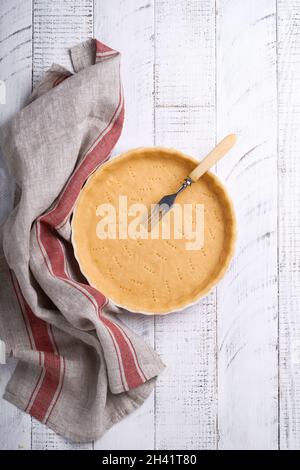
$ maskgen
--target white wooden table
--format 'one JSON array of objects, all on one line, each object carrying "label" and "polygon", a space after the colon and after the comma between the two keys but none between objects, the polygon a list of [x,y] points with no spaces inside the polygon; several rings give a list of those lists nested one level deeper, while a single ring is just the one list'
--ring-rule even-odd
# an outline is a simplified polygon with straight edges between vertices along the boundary
[{"label": "white wooden table", "polygon": [[[9,404],[0,399],[0,447],[6,449],[217,449],[300,449],[300,33],[300,0],[154,0],[0,0],[0,79],[6,82],[7,105],[0,105],[1,123],[19,108],[46,68],[54,61],[70,67],[67,48],[93,35],[122,52],[122,70],[126,104],[126,124],[116,152],[142,145],[160,145],[176,147],[200,158],[213,146],[216,140],[231,132],[238,133],[238,143],[230,156],[217,166],[216,172],[229,188],[237,212],[239,235],[235,258],[225,278],[217,288],[196,306],[182,313],[160,318],[139,317],[127,322],[154,345],[168,367],[158,380],[155,392],[143,407],[108,432],[100,441],[84,445],[72,445]],[[0,366],[0,388],[2,392],[14,365]]]}]

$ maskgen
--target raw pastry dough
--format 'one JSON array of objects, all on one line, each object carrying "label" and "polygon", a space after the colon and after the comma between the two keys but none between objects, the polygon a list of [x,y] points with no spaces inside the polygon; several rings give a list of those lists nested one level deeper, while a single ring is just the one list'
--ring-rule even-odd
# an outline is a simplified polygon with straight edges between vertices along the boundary
[{"label": "raw pastry dough", "polygon": [[196,165],[197,161],[173,149],[155,148],[142,148],[133,150],[102,165],[89,179],[79,195],[72,222],[72,239],[76,257],[83,273],[90,283],[115,303],[133,312],[163,314],[178,310],[196,301],[207,293],[220,279],[228,266],[232,256],[236,233],[235,218],[231,202],[223,186],[212,173],[207,173],[178,196],[175,203],[204,204],[204,248],[196,250],[187,250],[186,245],[187,239],[176,239],[173,234],[170,240],[156,239],[98,239],[96,229],[99,219],[95,211],[99,205],[105,203],[113,204],[118,212],[119,195],[127,196],[129,205],[133,203],[143,203],[149,206],[158,201],[162,196],[176,191],[183,180]]}]

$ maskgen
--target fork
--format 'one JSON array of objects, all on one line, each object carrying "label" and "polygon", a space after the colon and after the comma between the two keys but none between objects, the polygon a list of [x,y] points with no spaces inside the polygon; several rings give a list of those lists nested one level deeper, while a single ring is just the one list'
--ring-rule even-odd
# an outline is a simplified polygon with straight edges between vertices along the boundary
[{"label": "fork", "polygon": [[158,203],[152,204],[150,212],[148,211],[141,220],[141,222],[146,228],[151,230],[172,207],[178,194],[190,186],[195,182],[205,173],[218,161],[232,148],[236,141],[236,134],[230,134],[218,143],[214,148],[192,171],[185,179],[179,188],[175,193],[163,196]]}]

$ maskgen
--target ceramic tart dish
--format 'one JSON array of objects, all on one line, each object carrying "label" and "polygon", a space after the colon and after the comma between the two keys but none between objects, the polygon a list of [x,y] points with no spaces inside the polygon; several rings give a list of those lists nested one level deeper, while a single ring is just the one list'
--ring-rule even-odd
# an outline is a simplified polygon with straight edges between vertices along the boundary
[{"label": "ceramic tart dish", "polygon": [[[82,189],[77,201],[72,220],[72,241],[76,258],[84,275],[89,283],[117,305],[133,312],[148,314],[164,314],[174,312],[194,303],[209,292],[223,276],[232,258],[236,235],[236,223],[232,203],[225,189],[216,176],[208,172],[175,199],[177,204],[191,204],[193,208],[198,204],[204,204],[204,243],[202,248],[192,250],[187,248],[187,241],[183,234],[181,238],[171,229],[171,238],[146,239],[126,237],[128,239],[112,238],[100,239],[97,233],[97,225],[100,219],[96,209],[102,204],[108,204],[115,207],[117,224],[119,219],[119,196],[127,196],[127,205],[144,203],[148,208],[165,194],[175,192],[180,184],[196,165],[198,161],[176,150],[163,148],[139,148],[128,152],[105,163],[91,175]],[[191,218],[195,217],[194,209]]]}]

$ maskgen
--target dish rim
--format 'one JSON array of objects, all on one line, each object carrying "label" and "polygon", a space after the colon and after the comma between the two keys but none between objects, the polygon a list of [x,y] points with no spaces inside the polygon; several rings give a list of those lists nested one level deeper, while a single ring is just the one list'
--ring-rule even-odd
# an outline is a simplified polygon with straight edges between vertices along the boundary
[{"label": "dish rim", "polygon": [[[225,186],[213,172],[209,171],[208,172],[215,186],[220,189],[227,200],[231,222],[231,237],[228,248],[227,253],[220,270],[213,280],[198,293],[196,297],[187,302],[181,302],[176,308],[169,310],[160,309],[156,311],[144,311],[120,304],[112,298],[102,294],[106,299],[106,305],[110,300],[115,306],[133,313],[148,315],[164,315],[179,312],[196,304],[201,299],[207,296],[211,291],[220,281],[224,276],[233,258],[237,236],[237,224],[233,202]],[[74,233],[74,222],[80,198],[82,192],[96,172],[101,171],[109,166],[117,160],[125,159],[135,154],[160,152],[169,155],[175,155],[186,160],[193,161],[196,165],[200,161],[191,156],[171,147],[154,146],[152,147],[137,147],[112,157],[99,165],[89,176],[82,187],[76,199],[73,210],[71,224],[71,242],[73,247],[75,259],[78,263],[80,270],[90,285],[100,292],[98,288],[90,281],[89,277],[85,272],[81,264]]]}]

